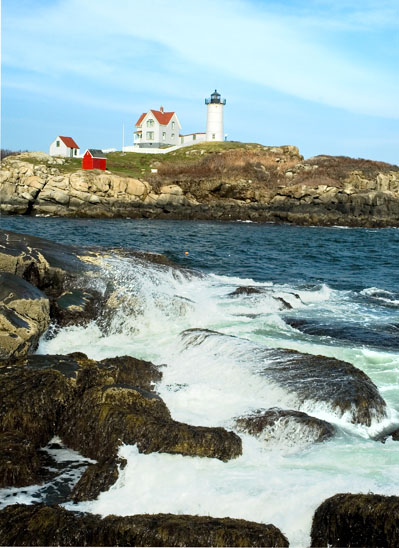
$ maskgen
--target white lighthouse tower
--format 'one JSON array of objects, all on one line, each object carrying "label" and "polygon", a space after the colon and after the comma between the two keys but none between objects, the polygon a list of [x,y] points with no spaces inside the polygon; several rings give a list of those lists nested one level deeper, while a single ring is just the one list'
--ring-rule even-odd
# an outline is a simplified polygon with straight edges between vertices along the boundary
[{"label": "white lighthouse tower", "polygon": [[212,93],[210,98],[205,99],[205,103],[207,106],[207,116],[206,137],[206,141],[224,141],[223,114],[223,108],[226,103],[226,99],[221,99],[221,95],[216,90]]}]

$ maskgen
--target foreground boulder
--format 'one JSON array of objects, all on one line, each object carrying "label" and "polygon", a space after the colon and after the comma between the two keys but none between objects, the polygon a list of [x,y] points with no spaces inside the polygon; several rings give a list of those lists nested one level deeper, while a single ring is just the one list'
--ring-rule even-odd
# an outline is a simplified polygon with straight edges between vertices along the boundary
[{"label": "foreground boulder", "polygon": [[121,517],[111,515],[103,518],[97,515],[69,511],[57,506],[34,505],[30,506],[17,504],[7,507],[0,512],[0,537],[2,546],[215,546],[258,546],[285,547],[289,546],[287,539],[276,527],[238,519],[218,518],[184,515],[160,514],[151,515],[147,514]]},{"label": "foreground boulder", "polygon": [[396,548],[399,544],[399,496],[385,496],[373,494],[338,494],[323,502],[317,509],[314,515],[311,533],[311,547],[375,547]]},{"label": "foreground boulder", "polygon": [[156,451],[193,456],[212,457],[225,461],[240,455],[242,451],[241,440],[237,435],[224,429],[189,425],[173,420],[166,405],[153,389],[162,376],[158,368],[151,363],[128,357],[119,357],[96,362],[80,352],[65,356],[33,355],[12,365],[0,366],[0,443],[4,456],[0,460],[1,477],[0,486],[32,484],[36,482],[39,463],[36,458],[36,451],[47,444],[53,436],[60,436],[65,444],[85,456],[99,461],[98,466],[90,468],[75,494],[77,499],[89,498],[112,485],[118,476],[120,462],[116,461],[120,444],[136,444],[140,452],[148,453]]},{"label": "foreground boulder", "polygon": [[[167,407],[161,398],[155,393],[133,385],[119,383],[113,384],[108,377],[106,384],[96,384],[90,388],[86,377],[92,372],[87,367],[78,378],[77,387],[78,393],[72,404],[65,411],[59,433],[65,444],[87,457],[102,461],[117,455],[119,446],[123,443],[132,445],[136,443],[139,451],[144,453],[163,452],[193,456],[213,457],[226,461],[242,454],[241,440],[237,435],[222,428],[214,428],[188,425],[173,420]],[[85,386],[83,392],[79,391],[81,386]]]},{"label": "foreground boulder", "polygon": [[42,292],[28,282],[13,274],[0,272],[0,360],[16,359],[35,349],[40,337],[48,327],[50,320],[49,300]]},{"label": "foreground boulder", "polygon": [[[238,356],[245,356],[246,365],[258,375],[281,387],[285,392],[295,397],[298,411],[306,403],[322,404],[340,417],[346,415],[352,423],[370,426],[373,420],[383,420],[386,416],[386,403],[379,393],[377,387],[365,373],[347,362],[323,356],[307,354],[291,350],[266,348],[247,340],[204,329],[189,329],[181,333],[183,343],[187,348],[194,345],[200,345],[204,353],[209,352],[210,360],[220,352],[225,358],[231,355],[231,359],[236,360]],[[220,341],[219,345],[215,344],[215,340]]]},{"label": "foreground boulder", "polygon": [[236,419],[236,425],[239,431],[248,433],[257,437],[266,443],[281,442],[291,445],[299,445],[305,443],[316,443],[325,441],[331,438],[335,433],[335,427],[327,422],[308,415],[302,412],[290,410],[285,410],[277,408],[272,408],[267,410],[261,410],[254,414],[249,415]]}]

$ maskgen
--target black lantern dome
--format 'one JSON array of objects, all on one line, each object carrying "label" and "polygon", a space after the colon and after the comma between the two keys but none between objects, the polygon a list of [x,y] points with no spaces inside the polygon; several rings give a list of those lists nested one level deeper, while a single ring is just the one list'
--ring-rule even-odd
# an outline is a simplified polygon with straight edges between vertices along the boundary
[{"label": "black lantern dome", "polygon": [[218,93],[216,89],[215,90],[211,95],[210,100],[209,98],[205,99],[205,104],[221,104],[225,105],[226,103],[226,99],[221,99],[221,95]]}]

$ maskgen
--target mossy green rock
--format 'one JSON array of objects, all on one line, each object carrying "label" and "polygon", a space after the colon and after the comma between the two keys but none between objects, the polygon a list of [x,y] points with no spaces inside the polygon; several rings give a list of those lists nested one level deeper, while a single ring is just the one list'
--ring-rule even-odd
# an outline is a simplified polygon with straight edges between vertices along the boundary
[{"label": "mossy green rock", "polygon": [[11,505],[0,511],[0,534],[1,544],[7,546],[199,546],[236,546],[247,547],[254,546],[285,547],[289,546],[287,539],[276,527],[238,519],[205,517],[186,515],[159,514],[151,515],[147,514],[121,517],[111,515],[103,518],[97,515],[69,511],[57,506],[51,507],[40,505]]},{"label": "mossy green rock", "polygon": [[374,494],[338,494],[326,500],[319,506],[314,514],[311,535],[311,547],[374,547],[397,548],[399,544],[399,496],[385,496]]}]

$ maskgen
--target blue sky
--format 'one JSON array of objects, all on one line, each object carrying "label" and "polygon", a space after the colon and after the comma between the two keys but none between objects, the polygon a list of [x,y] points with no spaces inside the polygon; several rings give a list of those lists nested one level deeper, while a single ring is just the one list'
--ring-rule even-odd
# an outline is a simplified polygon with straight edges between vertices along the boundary
[{"label": "blue sky", "polygon": [[82,148],[121,148],[123,123],[125,127],[125,144],[131,144],[135,122],[142,112],[164,106],[167,111],[176,110],[182,125],[182,133],[205,130],[206,114],[204,99],[216,88],[226,97],[225,130],[229,139],[273,145],[295,144],[305,157],[321,154],[345,155],[399,163],[399,1],[393,0],[112,0],[2,0],[2,148],[48,151],[49,143],[58,135],[72,136]]}]

